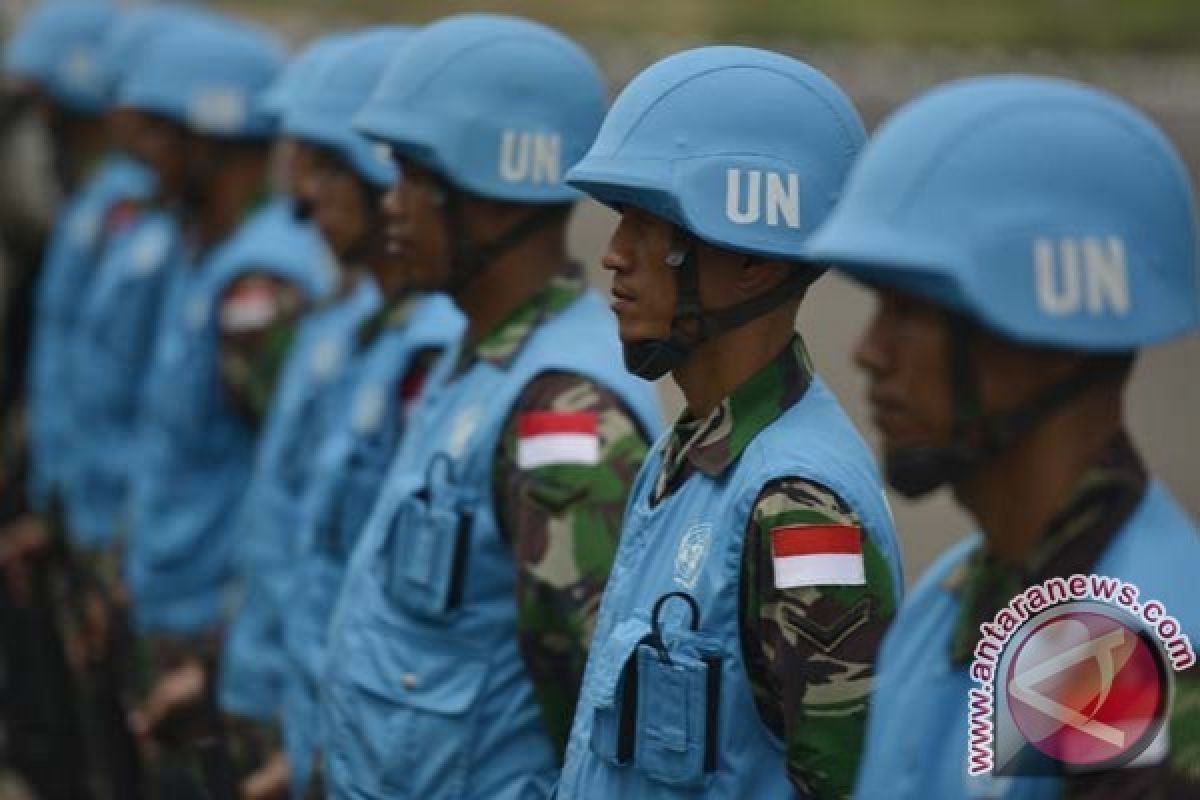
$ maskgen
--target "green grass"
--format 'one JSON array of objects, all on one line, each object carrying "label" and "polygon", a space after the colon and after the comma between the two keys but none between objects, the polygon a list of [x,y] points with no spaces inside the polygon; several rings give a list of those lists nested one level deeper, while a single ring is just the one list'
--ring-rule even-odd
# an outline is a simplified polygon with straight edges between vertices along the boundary
[{"label": "green grass", "polygon": [[218,5],[275,16],[302,11],[339,25],[374,21],[423,22],[451,13],[472,10],[504,11],[537,18],[577,34],[641,37],[666,35],[709,40],[796,38],[813,41],[888,42],[919,46],[937,44],[1015,48],[1040,47],[1067,50],[1167,50],[1200,52],[1200,0],[654,0],[521,0],[464,2],[451,0],[218,0]]}]

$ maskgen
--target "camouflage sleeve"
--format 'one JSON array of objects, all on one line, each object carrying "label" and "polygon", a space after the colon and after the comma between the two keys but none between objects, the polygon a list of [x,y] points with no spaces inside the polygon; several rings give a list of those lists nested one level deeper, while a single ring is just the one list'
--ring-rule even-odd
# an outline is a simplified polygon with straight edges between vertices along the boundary
[{"label": "camouflage sleeve", "polygon": [[233,282],[223,294],[219,307],[219,327],[221,338],[219,365],[222,382],[235,407],[257,425],[265,416],[299,321],[307,306],[305,295],[296,285],[274,276],[256,273],[244,276]]},{"label": "camouflage sleeve", "polygon": [[[768,484],[759,495],[748,528],[743,560],[741,637],[748,675],[762,722],[786,743],[788,776],[801,797],[840,798],[851,796],[866,733],[867,708],[877,651],[895,611],[893,581],[885,558],[866,536],[855,513],[831,491],[813,482],[788,477]],[[864,583],[850,583],[843,577],[830,577],[828,584],[814,583],[822,578],[779,580],[785,588],[777,588],[773,549],[774,534],[794,541],[807,535],[820,535],[819,529],[850,531],[861,541]]]},{"label": "camouflage sleeve", "polygon": [[1194,666],[1177,675],[1170,715],[1167,721],[1169,752],[1164,760],[1152,766],[1132,767],[1064,776],[1063,800],[1182,800],[1200,797],[1200,667]]},{"label": "camouflage sleeve", "polygon": [[[561,758],[565,750],[600,600],[616,552],[627,495],[648,451],[647,435],[619,398],[609,390],[577,375],[551,372],[531,382],[518,401],[501,441],[494,478],[496,506],[503,534],[511,543],[517,568],[516,592],[519,646],[533,682],[546,726]],[[573,463],[536,463],[518,457],[522,417],[545,412],[583,412],[594,417],[598,441],[597,453]]]}]

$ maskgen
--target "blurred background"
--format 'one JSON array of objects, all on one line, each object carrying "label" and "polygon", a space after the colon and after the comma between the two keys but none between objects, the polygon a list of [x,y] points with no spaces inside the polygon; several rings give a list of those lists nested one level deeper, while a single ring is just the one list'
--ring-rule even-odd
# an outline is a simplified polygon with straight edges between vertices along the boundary
[{"label": "blurred background", "polygon": [[[1021,72],[1074,77],[1109,89],[1133,101],[1157,119],[1183,152],[1195,177],[1200,178],[1200,0],[795,0],[510,0],[503,2],[444,0],[223,0],[212,5],[262,21],[296,44],[320,32],[384,21],[419,24],[455,12],[486,10],[525,15],[557,26],[585,43],[606,70],[614,95],[627,80],[658,57],[692,46],[715,43],[753,44],[791,54],[827,72],[853,96],[870,128],[894,107],[927,88],[950,79],[982,73]],[[1150,351],[1140,358],[1130,397],[1129,424],[1153,472],[1172,487],[1194,517],[1200,517],[1200,378],[1200,341],[1194,339]],[[871,310],[871,296],[835,276],[828,276],[811,291],[798,322],[820,370],[874,443],[862,401],[862,381],[849,356]],[[893,506],[906,551],[909,580],[919,575],[938,551],[973,528],[945,493],[916,505],[893,497]],[[579,211],[573,228],[576,256],[589,266],[595,285],[606,291],[609,283],[598,267],[615,217],[591,203]],[[674,387],[664,387],[664,402],[669,418],[677,414],[681,404]],[[2,0],[6,24],[30,4],[24,0]]]}]

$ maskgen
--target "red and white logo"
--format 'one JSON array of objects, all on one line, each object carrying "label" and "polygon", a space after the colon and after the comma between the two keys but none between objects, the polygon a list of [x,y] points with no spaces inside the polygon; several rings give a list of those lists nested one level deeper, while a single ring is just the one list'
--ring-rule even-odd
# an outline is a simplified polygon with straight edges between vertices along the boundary
[{"label": "red and white logo", "polygon": [[1093,768],[1134,758],[1150,743],[1163,723],[1168,695],[1167,673],[1159,650],[1147,637],[1114,614],[1103,610],[1065,610],[1059,615],[1038,623],[1016,649],[1004,677],[1010,717],[1026,741],[1046,755],[1065,764]]}]

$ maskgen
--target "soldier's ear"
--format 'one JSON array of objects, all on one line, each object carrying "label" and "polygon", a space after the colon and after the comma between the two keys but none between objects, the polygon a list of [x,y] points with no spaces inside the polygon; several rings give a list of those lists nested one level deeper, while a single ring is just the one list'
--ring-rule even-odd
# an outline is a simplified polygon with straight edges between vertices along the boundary
[{"label": "soldier's ear", "polygon": [[779,261],[752,255],[741,255],[737,281],[738,288],[748,296],[758,295],[775,287],[788,278],[791,266]]}]

